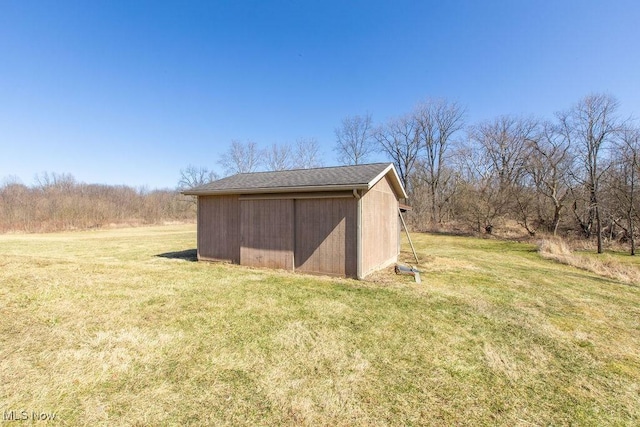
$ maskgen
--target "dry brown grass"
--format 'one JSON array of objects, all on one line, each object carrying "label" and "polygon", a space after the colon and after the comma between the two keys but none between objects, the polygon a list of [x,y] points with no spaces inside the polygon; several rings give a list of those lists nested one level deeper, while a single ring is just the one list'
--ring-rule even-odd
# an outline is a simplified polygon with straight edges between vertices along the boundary
[{"label": "dry brown grass", "polygon": [[548,238],[538,241],[538,250],[541,256],[547,259],[551,259],[561,263],[592,272],[601,276],[618,280],[624,283],[638,286],[640,283],[640,269],[635,265],[626,264],[607,254],[602,254],[598,256],[577,253],[573,251],[568,243],[560,238]]}]

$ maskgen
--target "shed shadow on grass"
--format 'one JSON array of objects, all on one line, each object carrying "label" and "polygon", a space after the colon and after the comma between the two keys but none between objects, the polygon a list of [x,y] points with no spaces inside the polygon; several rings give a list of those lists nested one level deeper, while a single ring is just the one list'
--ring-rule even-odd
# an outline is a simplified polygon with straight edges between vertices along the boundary
[{"label": "shed shadow on grass", "polygon": [[156,257],[159,257],[171,259],[177,259],[185,261],[193,262],[197,261],[197,249],[189,249],[181,251],[172,252],[168,252],[156,255]]}]

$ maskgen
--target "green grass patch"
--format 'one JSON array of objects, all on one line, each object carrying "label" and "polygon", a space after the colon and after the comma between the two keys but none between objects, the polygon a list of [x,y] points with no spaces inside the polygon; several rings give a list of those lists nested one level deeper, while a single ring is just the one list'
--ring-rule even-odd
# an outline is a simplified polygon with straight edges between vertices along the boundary
[{"label": "green grass patch", "polygon": [[640,289],[589,272],[541,258],[533,245],[474,238],[419,234],[413,236],[421,261],[423,284],[415,284],[410,276],[396,276],[388,269],[364,281],[309,276],[223,264],[193,262],[195,227],[184,225],[38,235],[2,235],[0,243],[0,411],[56,412],[55,422],[64,425],[564,425],[638,425],[640,417]]}]

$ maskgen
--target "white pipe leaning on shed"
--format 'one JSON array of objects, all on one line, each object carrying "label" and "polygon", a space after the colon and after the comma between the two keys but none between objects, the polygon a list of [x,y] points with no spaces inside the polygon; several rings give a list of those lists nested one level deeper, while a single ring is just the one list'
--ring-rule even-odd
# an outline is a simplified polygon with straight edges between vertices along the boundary
[{"label": "white pipe leaning on shed", "polygon": [[405,230],[406,234],[412,250],[416,263],[419,263],[418,257],[411,239],[410,235],[403,217],[402,212],[400,208],[398,208],[398,212]]}]

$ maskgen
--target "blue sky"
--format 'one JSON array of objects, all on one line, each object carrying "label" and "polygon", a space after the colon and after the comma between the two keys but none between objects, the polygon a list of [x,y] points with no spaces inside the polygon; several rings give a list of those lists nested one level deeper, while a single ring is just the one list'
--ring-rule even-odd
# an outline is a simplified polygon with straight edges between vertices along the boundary
[{"label": "blue sky", "polygon": [[263,146],[314,136],[322,145],[325,165],[335,164],[334,129],[346,115],[370,113],[377,124],[408,112],[419,102],[429,97],[444,97],[467,106],[469,123],[509,114],[549,117],[592,92],[607,92],[619,98],[622,115],[640,115],[640,1],[606,1],[324,1],[58,1],[0,0],[0,179],[13,175],[30,185],[36,172],[70,173],[83,182],[174,188],[181,169],[190,164],[221,170],[216,161],[233,139],[252,140]]}]

